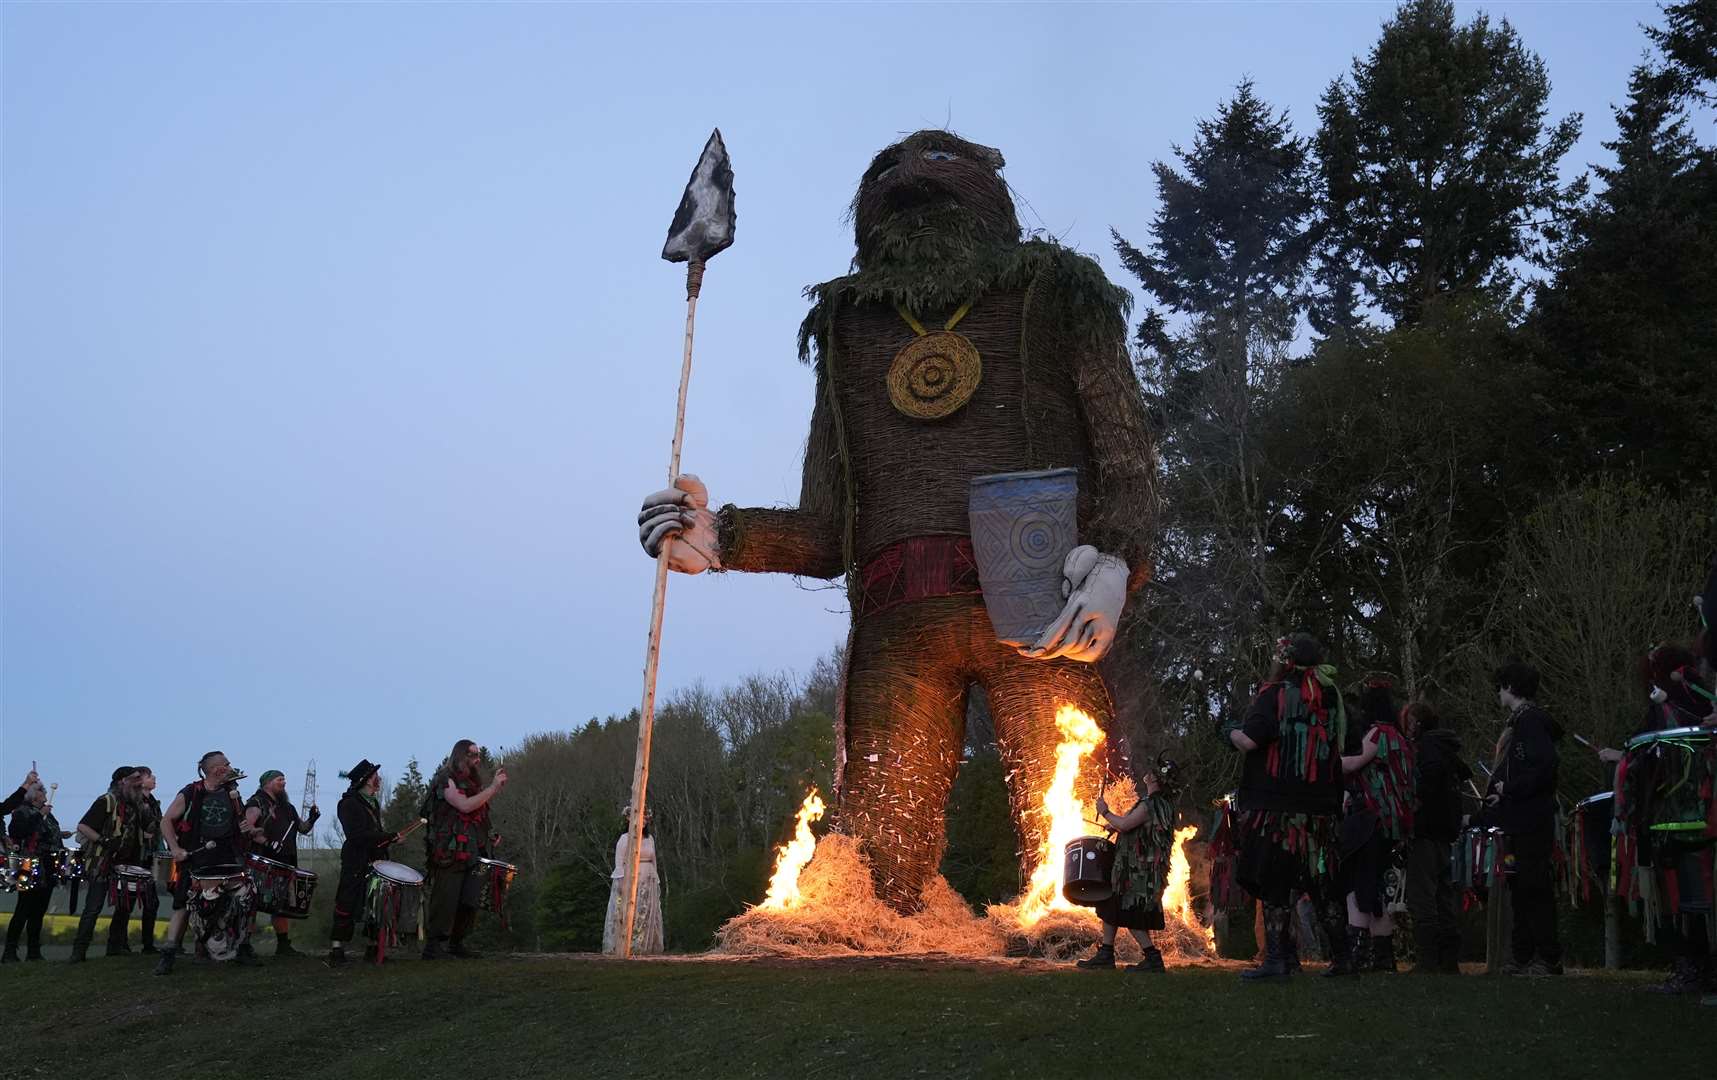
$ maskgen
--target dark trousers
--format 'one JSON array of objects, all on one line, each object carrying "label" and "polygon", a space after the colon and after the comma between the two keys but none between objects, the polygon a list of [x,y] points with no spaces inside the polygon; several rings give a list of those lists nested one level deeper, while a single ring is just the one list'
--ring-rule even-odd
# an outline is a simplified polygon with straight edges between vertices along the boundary
[{"label": "dark trousers", "polygon": [[29,890],[19,893],[16,905],[6,933],[5,952],[14,955],[21,936],[25,938],[28,956],[39,957],[43,920],[49,906],[53,892],[53,888],[46,887]]},{"label": "dark trousers", "polygon": [[367,882],[367,867],[360,864],[355,866],[343,866],[335,895],[331,940],[340,943],[348,942],[352,939],[355,921],[365,898]]},{"label": "dark trousers", "polygon": [[1406,865],[1406,900],[1412,921],[1418,966],[1453,970],[1459,959],[1460,937],[1455,893],[1450,877],[1451,843],[1417,836],[1408,843]]},{"label": "dark trousers", "polygon": [[152,879],[146,886],[141,898],[140,933],[142,945],[146,948],[152,946],[154,941],[154,928],[159,908],[159,892],[156,884]]},{"label": "dark trousers", "polygon": [[85,895],[81,916],[72,947],[74,956],[82,956],[87,950],[92,939],[96,922],[106,903],[110,882],[108,877],[87,877],[83,883]]},{"label": "dark trousers", "polygon": [[140,896],[122,890],[118,893],[110,923],[108,943],[110,949],[123,948],[127,942],[130,918],[134,905],[139,911],[142,944],[146,946],[153,944],[155,922],[159,904],[159,899],[154,881],[149,880]]},{"label": "dark trousers", "polygon": [[1512,834],[1507,838],[1515,859],[1515,871],[1509,882],[1513,907],[1513,955],[1516,963],[1527,964],[1536,956],[1549,963],[1559,963],[1562,951],[1558,942],[1552,864],[1553,830],[1545,829],[1532,832]]},{"label": "dark trousers", "polygon": [[468,925],[471,917],[459,918],[462,913],[475,912],[479,902],[481,879],[474,871],[458,865],[447,867],[431,867],[428,884],[429,902],[426,925],[426,934],[430,940],[444,940],[450,937],[463,938],[459,929]]}]

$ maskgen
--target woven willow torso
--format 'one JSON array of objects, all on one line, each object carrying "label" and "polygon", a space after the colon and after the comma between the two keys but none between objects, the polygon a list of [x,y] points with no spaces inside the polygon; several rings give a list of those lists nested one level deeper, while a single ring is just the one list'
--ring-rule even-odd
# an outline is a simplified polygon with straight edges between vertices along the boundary
[{"label": "woven willow torso", "polygon": [[[854,555],[860,565],[882,548],[913,536],[968,535],[968,483],[972,477],[993,473],[1072,466],[1081,469],[1081,519],[1089,502],[1086,435],[1069,366],[1061,356],[1040,296],[1034,296],[1027,312],[1027,290],[1000,291],[980,298],[957,327],[982,355],[982,379],[968,402],[949,416],[927,421],[903,415],[891,400],[886,378],[898,351],[916,335],[893,307],[872,303],[842,311],[835,319],[834,379],[855,489]],[[926,325],[941,326],[952,310],[913,312]],[[1022,327],[1030,330],[1022,358]]]}]

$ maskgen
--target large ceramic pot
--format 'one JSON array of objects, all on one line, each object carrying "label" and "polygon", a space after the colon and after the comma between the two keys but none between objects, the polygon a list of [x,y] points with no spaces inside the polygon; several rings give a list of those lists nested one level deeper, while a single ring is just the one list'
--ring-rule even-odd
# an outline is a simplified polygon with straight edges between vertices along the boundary
[{"label": "large ceramic pot", "polygon": [[1063,607],[1063,566],[1066,556],[1077,544],[1078,470],[1065,468],[1045,471],[1000,474],[978,477],[970,481],[969,524],[986,609],[999,641],[1007,645],[1032,645],[1059,615]]}]

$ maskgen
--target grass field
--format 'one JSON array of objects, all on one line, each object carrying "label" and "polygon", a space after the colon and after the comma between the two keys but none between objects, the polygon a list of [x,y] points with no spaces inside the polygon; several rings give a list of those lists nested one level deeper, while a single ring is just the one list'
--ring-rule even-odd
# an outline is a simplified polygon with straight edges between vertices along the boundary
[{"label": "grass field", "polygon": [[1033,961],[1016,965],[894,960],[736,962],[691,958],[626,963],[584,956],[513,957],[329,969],[313,958],[274,960],[257,969],[183,963],[170,979],[152,978],[148,956],[96,958],[81,967],[49,962],[0,968],[0,995],[7,1034],[0,1077],[159,1077],[187,1068],[224,1076],[380,1078],[499,1077],[879,1077],[915,1076],[1252,1078],[1257,1077],[1690,1077],[1711,1075],[1717,1059],[1717,1009],[1642,993],[1646,975],[1573,974],[1557,980],[1378,976],[1329,982],[1310,972],[1285,985],[1240,986],[1232,969],[1182,968],[1160,977],[1083,972]]}]

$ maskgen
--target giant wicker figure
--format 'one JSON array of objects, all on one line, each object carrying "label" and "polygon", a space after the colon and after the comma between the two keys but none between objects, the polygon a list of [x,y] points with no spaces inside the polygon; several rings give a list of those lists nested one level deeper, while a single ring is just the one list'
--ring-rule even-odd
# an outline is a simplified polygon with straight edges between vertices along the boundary
[{"label": "giant wicker figure", "polygon": [[[864,174],[852,208],[857,248],[852,273],[808,290],[814,305],[801,330],[800,358],[815,361],[816,393],[798,508],[709,508],[706,488],[690,475],[645,500],[640,538],[652,556],[669,536],[672,568],[689,573],[718,569],[846,579],[853,614],[837,737],[837,827],[860,840],[871,861],[879,895],[900,911],[913,911],[943,849],[945,805],[960,761],[967,689],[975,681],[988,691],[1023,860],[1034,860],[1047,826],[1037,802],[1054,774],[1057,706],[1075,704],[1107,726],[1113,705],[1094,663],[1111,646],[1124,603],[1148,579],[1154,466],[1144,407],[1125,352],[1125,294],[1108,282],[1094,262],[1047,241],[1023,241],[998,152],[940,131],[921,131],[880,152]],[[999,644],[982,599],[968,521],[969,483],[981,475],[1071,467],[1078,472],[1077,523],[1081,542],[1063,563],[1065,608],[1039,640]]]}]

